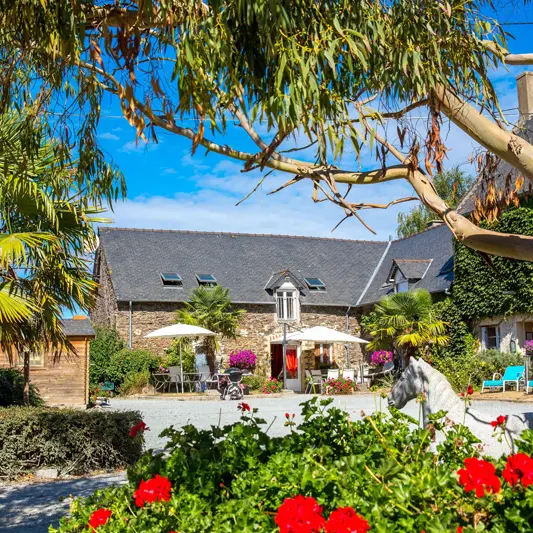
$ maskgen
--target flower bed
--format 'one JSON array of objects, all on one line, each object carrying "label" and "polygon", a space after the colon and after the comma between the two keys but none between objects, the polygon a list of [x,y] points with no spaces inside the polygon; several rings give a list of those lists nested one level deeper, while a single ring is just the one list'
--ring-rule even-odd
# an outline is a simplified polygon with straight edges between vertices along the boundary
[{"label": "flower bed", "polygon": [[337,378],[331,378],[327,379],[324,385],[324,394],[331,395],[347,395],[351,394],[357,390],[357,386],[356,382],[350,379],[341,377]]},{"label": "flower bed", "polygon": [[[272,437],[253,405],[240,405],[241,421],[235,424],[201,431],[192,426],[164,431],[169,440],[165,455],[145,454],[128,475],[129,482],[125,486],[98,491],[94,496],[73,502],[71,517],[62,519],[58,532],[81,533],[94,523],[98,533],[127,533],[132,532],[173,533],[263,531],[267,533],[364,533],[368,532],[421,533],[530,532],[533,512],[533,432],[527,431],[518,443],[519,453],[496,460],[481,456],[476,440],[464,426],[447,424],[444,413],[432,416],[432,427],[444,433],[444,440],[431,452],[432,433],[413,424],[412,419],[394,410],[390,417],[379,413],[352,421],[347,413],[330,405],[333,399],[314,398],[303,404],[301,425],[296,428],[291,414],[285,414],[291,432],[283,437]],[[493,438],[499,438],[502,429],[497,423]]]},{"label": "flower bed", "polygon": [[246,370],[251,371],[255,370],[257,357],[253,351],[249,350],[244,350],[237,352],[231,352],[229,358],[229,363],[230,367],[238,368],[242,370]]},{"label": "flower bed", "polygon": [[0,478],[11,479],[30,473],[37,469],[46,467],[59,469],[60,474],[67,473],[76,475],[90,473],[100,470],[112,470],[134,464],[141,455],[144,441],[140,433],[135,439],[129,436],[132,427],[139,423],[141,416],[139,412],[132,411],[111,412],[37,408],[12,407],[0,409]]}]

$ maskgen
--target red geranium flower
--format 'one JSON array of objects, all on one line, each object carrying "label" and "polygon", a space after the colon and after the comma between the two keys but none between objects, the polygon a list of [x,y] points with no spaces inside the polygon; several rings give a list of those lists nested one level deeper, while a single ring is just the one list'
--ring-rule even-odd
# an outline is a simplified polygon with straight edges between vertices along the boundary
[{"label": "red geranium flower", "polygon": [[518,453],[508,457],[506,466],[502,473],[503,478],[511,485],[514,486],[520,482],[525,488],[533,484],[533,459],[524,453]]},{"label": "red geranium flower", "polygon": [[100,526],[106,524],[109,518],[112,514],[111,510],[103,508],[97,510],[92,513],[89,519],[88,526],[90,531],[94,531]]},{"label": "red geranium flower", "polygon": [[150,428],[147,427],[144,421],[140,421],[137,425],[133,426],[130,430],[129,435],[131,438],[135,438],[139,433],[143,433],[144,431],[148,431]]},{"label": "red geranium flower", "polygon": [[504,426],[505,422],[506,424],[507,416],[501,415],[499,416],[498,416],[496,420],[490,422],[491,426],[495,429],[499,426]]},{"label": "red geranium flower", "polygon": [[463,531],[463,530],[462,526],[458,526],[457,529],[456,533],[462,533]]},{"label": "red geranium flower", "polygon": [[243,412],[248,411],[248,412],[252,410],[251,409],[250,405],[244,402],[243,402],[239,404],[238,404],[237,408],[241,411]]},{"label": "red geranium flower", "polygon": [[276,523],[280,529],[280,533],[319,533],[323,528],[325,524],[325,520],[322,515],[322,508],[314,498],[298,495],[293,498],[287,498],[279,508],[275,518]]},{"label": "red geranium flower", "polygon": [[146,481],[142,480],[139,485],[138,489],[134,492],[133,497],[137,506],[139,507],[143,507],[145,503],[152,503],[156,501],[166,501],[170,500],[170,494],[172,486],[171,482],[168,479],[157,474],[155,477]]},{"label": "red geranium flower", "polygon": [[464,486],[465,491],[471,491],[475,490],[476,496],[480,497],[484,496],[485,492],[489,493],[491,492],[495,493],[499,492],[501,485],[499,478],[495,474],[495,468],[493,464],[482,459],[474,458],[468,458],[464,460],[465,468],[458,470],[459,483]]},{"label": "red geranium flower", "polygon": [[331,513],[325,527],[326,533],[366,533],[370,528],[369,523],[362,517],[356,513],[354,509],[350,507],[340,508]]}]

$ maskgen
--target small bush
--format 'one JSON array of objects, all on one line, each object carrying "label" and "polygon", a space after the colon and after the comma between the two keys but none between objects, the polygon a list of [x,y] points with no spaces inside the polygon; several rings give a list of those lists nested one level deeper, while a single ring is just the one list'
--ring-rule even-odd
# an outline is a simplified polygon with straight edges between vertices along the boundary
[{"label": "small bush", "polygon": [[120,351],[112,355],[108,367],[106,380],[115,383],[115,386],[120,389],[127,376],[147,372],[150,374],[159,368],[160,359],[148,350],[140,349],[131,349],[125,348]]},{"label": "small bush", "polygon": [[187,338],[175,339],[172,343],[170,347],[166,349],[165,354],[163,358],[163,362],[166,367],[173,366],[180,366],[180,341],[182,344],[181,351],[181,355],[183,363],[183,369],[184,373],[192,373],[196,372],[196,352],[191,342]]},{"label": "small bush", "polygon": [[96,328],[96,337],[90,342],[90,385],[95,386],[101,382],[110,381],[109,370],[110,361],[114,355],[125,348],[125,344],[119,336],[115,329],[105,328]]},{"label": "small bush", "polygon": [[134,464],[141,455],[144,441],[142,435],[133,439],[129,437],[129,430],[141,420],[141,413],[134,411],[112,412],[12,407],[0,410],[0,478],[12,479],[44,467],[56,468],[63,474],[85,474],[100,470],[111,470]]},{"label": "small bush", "polygon": [[357,390],[357,384],[352,380],[341,377],[337,378],[331,378],[326,380],[324,389],[324,393],[328,395],[349,395]]},{"label": "small bush", "polygon": [[[6,407],[16,405],[23,405],[23,398],[24,380],[22,371],[14,368],[5,368],[0,370],[0,407]],[[38,393],[38,391],[30,382],[30,404],[33,406],[40,406],[44,404]]]},{"label": "small bush", "polygon": [[263,393],[268,394],[281,392],[283,387],[283,383],[277,379],[272,377],[270,377],[266,382],[264,385],[263,389]]},{"label": "small bush", "polygon": [[141,391],[150,384],[151,375],[149,371],[145,370],[135,373],[131,373],[127,374],[120,388],[120,394],[123,395],[139,394],[143,392]]},{"label": "small bush", "polygon": [[262,391],[266,384],[268,380],[264,376],[256,375],[248,375],[243,377],[242,382],[243,384],[248,386],[251,391]]}]

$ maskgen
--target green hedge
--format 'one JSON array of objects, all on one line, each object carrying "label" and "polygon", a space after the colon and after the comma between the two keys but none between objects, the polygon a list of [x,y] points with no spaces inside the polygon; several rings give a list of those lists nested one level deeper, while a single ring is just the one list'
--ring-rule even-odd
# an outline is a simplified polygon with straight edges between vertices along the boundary
[{"label": "green hedge", "polygon": [[141,414],[136,411],[111,412],[66,410],[38,408],[10,407],[0,410],[0,479],[12,479],[45,467],[56,468],[63,474],[79,475],[101,470],[110,470],[134,464],[141,455],[143,446],[143,436],[133,439],[129,437],[129,430],[141,420]]}]

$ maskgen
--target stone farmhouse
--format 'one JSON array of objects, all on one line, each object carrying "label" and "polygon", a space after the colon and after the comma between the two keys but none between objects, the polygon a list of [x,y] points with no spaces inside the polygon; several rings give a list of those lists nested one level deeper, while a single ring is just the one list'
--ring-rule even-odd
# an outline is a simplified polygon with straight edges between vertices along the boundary
[{"label": "stone farmhouse", "polygon": [[[435,295],[444,295],[453,280],[453,236],[445,225],[438,225],[409,238],[386,242],[286,236],[207,232],[100,228],[100,245],[95,258],[94,275],[100,286],[96,305],[91,315],[92,324],[114,326],[130,347],[147,347],[158,353],[170,344],[170,339],[146,339],[145,335],[153,330],[176,322],[176,312],[196,287],[219,285],[229,289],[233,305],[246,310],[236,340],[221,339],[220,359],[224,361],[232,350],[251,349],[258,355],[260,372],[277,377],[282,369],[282,346],[280,341],[285,323],[289,331],[320,325],[360,335],[359,319],[362,312],[387,294],[423,287]],[[304,383],[304,369],[330,363],[345,367],[348,357],[352,367],[361,361],[363,356],[360,345],[307,345],[288,347],[287,355],[294,361],[289,378],[289,387],[300,391]]]}]

